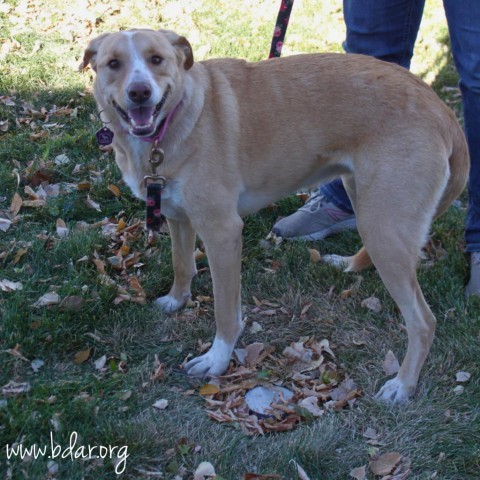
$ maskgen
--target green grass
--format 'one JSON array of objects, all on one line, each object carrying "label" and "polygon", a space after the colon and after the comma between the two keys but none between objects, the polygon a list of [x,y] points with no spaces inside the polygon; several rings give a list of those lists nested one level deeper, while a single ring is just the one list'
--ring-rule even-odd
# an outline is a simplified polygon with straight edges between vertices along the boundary
[{"label": "green grass", "polygon": [[[223,479],[241,479],[246,472],[278,474],[285,479],[298,478],[290,461],[294,458],[312,479],[346,479],[351,469],[368,463],[372,447],[362,435],[368,426],[378,430],[381,453],[396,451],[410,458],[413,479],[474,480],[480,469],[479,301],[464,301],[463,289],[468,273],[463,247],[464,208],[451,208],[433,227],[432,237],[448,252],[444,259],[421,262],[419,280],[438,321],[437,335],[414,401],[399,409],[377,404],[371,398],[385,379],[381,365],[388,349],[401,358],[407,342],[399,313],[374,270],[365,272],[358,293],[342,301],[339,294],[358,278],[309,261],[308,247],[324,253],[350,254],[361,245],[357,233],[338,235],[321,242],[284,243],[268,250],[259,245],[277,217],[293,212],[301,203],[293,197],[246,219],[243,258],[243,309],[249,323],[259,321],[264,331],[252,334],[247,327],[239,345],[261,340],[280,349],[304,335],[330,339],[341,369],[353,378],[365,394],[351,409],[329,414],[286,433],[249,438],[239,430],[209,421],[197,389],[199,383],[186,377],[179,367],[188,353],[196,352],[198,339],[210,342],[215,328],[211,305],[192,308],[171,317],[161,315],[151,304],[156,297],[168,291],[172,275],[168,235],[149,247],[142,232],[130,238],[131,251],[140,253],[139,266],[126,270],[139,278],[148,300],[145,305],[125,301],[116,306],[117,288],[102,281],[93,262],[94,252],[107,263],[107,273],[126,289],[126,282],[106,261],[120,245],[94,228],[75,230],[80,222],[94,223],[105,218],[123,218],[130,224],[143,217],[143,205],[132,197],[110,155],[97,150],[93,134],[101,125],[90,118],[96,111],[90,92],[92,75],[75,71],[86,43],[99,32],[144,25],[178,30],[190,39],[197,59],[228,56],[259,60],[267,56],[279,2],[176,1],[60,2],[0,1],[0,96],[14,97],[15,106],[0,105],[0,121],[9,119],[9,131],[0,134],[0,211],[6,211],[16,190],[26,200],[24,189],[42,175],[52,184],[90,182],[90,190],[77,190],[49,199],[43,208],[22,208],[18,221],[6,232],[0,232],[0,278],[23,283],[23,291],[0,293],[0,383],[29,382],[29,392],[0,400],[0,475],[6,479],[46,478],[48,459],[5,461],[5,444],[48,445],[52,430],[56,442],[66,448],[72,431],[81,437],[77,445],[129,446],[124,478],[190,478],[199,462],[209,460]],[[412,68],[427,80],[460,116],[456,74],[452,64],[440,0],[428,2]],[[296,2],[286,41],[285,54],[318,51],[341,51],[344,29],[339,2]],[[111,462],[86,462],[57,459],[59,472],[53,479],[117,479]],[[32,306],[42,295],[53,290],[62,298],[81,295],[83,303],[79,310]],[[286,311],[271,319],[255,313],[252,296],[280,303]],[[206,269],[193,282],[193,296],[213,294],[206,260],[198,265]],[[39,112],[61,107],[76,109],[74,115],[41,115],[24,123],[26,102]],[[462,395],[454,394],[456,371],[467,371],[472,375]],[[360,301],[375,294],[384,307],[379,315],[365,310]],[[163,381],[149,381],[155,367],[155,356],[166,365]],[[67,238],[57,237],[55,224],[60,217],[72,231]],[[161,397],[170,401],[167,411],[156,411],[151,405]],[[91,359],[76,365],[75,354],[91,348]],[[106,354],[107,369],[99,372],[92,362]],[[102,206],[101,212],[86,207],[87,194]],[[37,358],[45,365],[35,374],[29,363]],[[64,153],[71,161],[57,166],[55,158]],[[31,134],[47,130],[48,136],[33,141]],[[305,319],[299,319],[303,306],[313,303]],[[8,352],[16,346],[28,362]],[[273,274],[265,272],[275,261],[281,267]],[[118,198],[107,187],[113,184],[122,190]],[[148,471],[160,472],[157,477],[140,473]]]}]

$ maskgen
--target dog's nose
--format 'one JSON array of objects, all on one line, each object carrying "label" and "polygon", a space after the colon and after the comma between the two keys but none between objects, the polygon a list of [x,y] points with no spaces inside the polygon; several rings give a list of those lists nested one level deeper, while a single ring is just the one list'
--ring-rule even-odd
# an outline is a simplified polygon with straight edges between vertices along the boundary
[{"label": "dog's nose", "polygon": [[127,92],[129,99],[136,103],[142,103],[150,98],[152,93],[151,89],[149,85],[145,83],[133,83],[129,88]]}]

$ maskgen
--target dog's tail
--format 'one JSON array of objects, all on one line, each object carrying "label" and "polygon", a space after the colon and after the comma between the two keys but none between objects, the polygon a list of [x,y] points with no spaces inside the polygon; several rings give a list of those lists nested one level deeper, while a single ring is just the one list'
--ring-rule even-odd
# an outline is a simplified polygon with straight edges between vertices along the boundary
[{"label": "dog's tail", "polygon": [[451,132],[452,136],[452,152],[449,158],[450,177],[438,205],[434,218],[438,218],[463,191],[468,179],[470,164],[470,160],[468,148],[463,131],[456,119],[453,123]]}]

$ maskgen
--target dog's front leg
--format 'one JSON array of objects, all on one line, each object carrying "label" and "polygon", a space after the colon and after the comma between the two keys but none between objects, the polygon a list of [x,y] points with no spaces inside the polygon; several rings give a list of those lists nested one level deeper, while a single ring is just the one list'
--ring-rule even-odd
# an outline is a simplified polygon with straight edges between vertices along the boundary
[{"label": "dog's front leg", "polygon": [[234,347],[243,327],[240,294],[240,280],[243,222],[236,214],[223,221],[217,218],[214,225],[210,225],[202,232],[199,228],[199,233],[205,244],[213,283],[214,301],[216,325],[216,334],[211,348],[207,353],[188,362],[185,367],[188,374],[200,377],[214,377],[222,374],[227,369]]},{"label": "dog's front leg", "polygon": [[174,273],[174,282],[169,294],[158,298],[155,302],[164,312],[169,313],[176,311],[183,307],[187,302],[191,295],[191,280],[196,273],[196,269],[194,257],[194,251],[196,234],[189,220],[185,218],[181,220],[168,220],[169,227],[172,245],[172,258]]}]

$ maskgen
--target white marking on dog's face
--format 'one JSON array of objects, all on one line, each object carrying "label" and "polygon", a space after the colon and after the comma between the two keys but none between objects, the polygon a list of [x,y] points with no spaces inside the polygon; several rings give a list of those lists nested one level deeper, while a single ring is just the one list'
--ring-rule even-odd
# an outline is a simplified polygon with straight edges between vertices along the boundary
[{"label": "white marking on dog's face", "polygon": [[96,55],[97,78],[95,84],[95,96],[107,113],[119,121],[136,136],[148,136],[153,134],[170,109],[180,100],[183,89],[183,78],[180,71],[179,59],[175,48],[163,33],[149,30],[133,30],[110,34],[101,44]]}]

